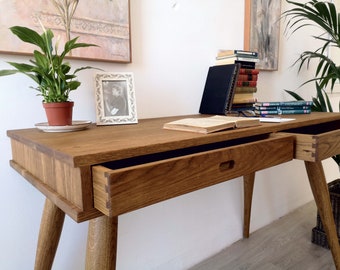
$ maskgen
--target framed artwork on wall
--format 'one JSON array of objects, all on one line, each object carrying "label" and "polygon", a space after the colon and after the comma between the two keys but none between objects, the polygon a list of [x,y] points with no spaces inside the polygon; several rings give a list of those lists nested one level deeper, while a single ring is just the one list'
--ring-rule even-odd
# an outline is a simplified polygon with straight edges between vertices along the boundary
[{"label": "framed artwork on wall", "polygon": [[137,115],[135,95],[134,87],[133,74],[131,73],[97,73],[95,76],[95,88],[96,110],[97,125],[133,124],[138,122]]},{"label": "framed artwork on wall", "polygon": [[21,42],[17,37],[12,34],[9,28],[16,25],[29,27],[41,34],[43,30],[41,24],[46,28],[50,28],[55,34],[55,40],[59,40],[59,44],[63,45],[66,40],[79,36],[78,42],[92,43],[98,45],[97,47],[82,48],[73,52],[70,58],[74,58],[90,60],[127,63],[131,61],[129,0],[94,0],[90,1],[68,0],[0,0],[0,4],[2,12],[0,18],[0,52],[14,54],[30,54],[34,47]]},{"label": "framed artwork on wall", "polygon": [[256,0],[245,0],[245,17],[244,40],[244,49],[258,52],[260,61],[257,63],[257,67],[262,70],[278,70],[280,30],[281,0],[270,0],[266,1]]}]

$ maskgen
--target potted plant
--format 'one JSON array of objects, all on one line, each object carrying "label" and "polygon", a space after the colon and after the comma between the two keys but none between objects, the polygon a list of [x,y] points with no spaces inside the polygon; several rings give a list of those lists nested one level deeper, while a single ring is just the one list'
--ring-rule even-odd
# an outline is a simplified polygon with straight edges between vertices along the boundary
[{"label": "potted plant", "polygon": [[[303,66],[307,68],[315,66],[310,65],[312,61],[317,62],[315,70],[315,77],[303,83],[302,85],[313,82],[315,83],[316,95],[313,99],[312,111],[334,112],[327,93],[324,89],[328,86],[332,92],[336,81],[340,82],[340,66],[337,65],[328,54],[329,47],[340,48],[340,16],[337,11],[334,3],[326,1],[311,0],[305,3],[301,3],[293,1],[285,0],[290,4],[294,6],[293,8],[285,11],[282,15],[283,18],[287,20],[286,29],[284,30],[290,30],[294,33],[299,30],[308,27],[316,27],[323,32],[321,34],[312,36],[321,46],[314,51],[306,51],[302,52],[294,64],[298,64],[298,73],[302,70]],[[303,98],[295,92],[287,90],[285,91],[298,100],[302,100]],[[340,168],[340,155],[332,157]]]},{"label": "potted plant", "polygon": [[[24,74],[31,78],[38,85],[35,87],[30,87],[40,92],[37,94],[43,97],[43,104],[45,108],[49,125],[57,126],[72,125],[72,114],[73,102],[69,100],[69,96],[70,92],[77,89],[81,84],[77,79],[77,73],[82,70],[92,68],[89,66],[78,68],[72,72],[70,63],[65,61],[65,57],[74,49],[83,47],[96,46],[95,44],[81,43],[77,42],[78,37],[65,42],[63,51],[58,55],[58,42],[53,46],[54,34],[50,28],[46,30],[43,26],[43,32],[41,35],[32,29],[20,26],[14,26],[10,28],[11,32],[24,42],[32,44],[40,48],[33,51],[33,59],[31,59],[29,64],[24,63],[8,62],[15,69],[5,70],[0,70],[0,76],[5,76],[20,73]],[[50,114],[51,108],[56,108],[56,112]],[[65,113],[62,109],[65,105],[68,108]],[[64,119],[59,120],[57,116],[62,116]]]},{"label": "potted plant", "polygon": [[[340,15],[337,11],[335,5],[331,2],[311,0],[304,4],[288,0],[285,1],[294,6],[293,8],[284,12],[283,17],[287,19],[286,30],[292,30],[293,33],[306,27],[316,27],[322,30],[321,34],[312,36],[321,46],[314,51],[306,51],[302,52],[294,64],[299,64],[298,73],[304,67],[308,68],[315,66],[309,64],[313,61],[317,62],[315,70],[315,77],[302,84],[302,85],[313,82],[315,83],[316,91],[316,95],[313,99],[312,111],[333,112],[332,106],[325,88],[329,86],[332,92],[336,82],[340,80],[340,67],[331,58],[328,54],[328,49],[332,46],[338,49],[340,48]],[[339,233],[339,196],[340,178],[328,183],[328,187],[330,195],[334,218]],[[318,214],[317,221],[317,226],[312,231],[312,242],[324,247],[328,247],[328,243],[323,228],[322,223]],[[290,95],[299,100],[304,99],[295,92],[286,90]],[[335,155],[332,157],[340,169],[340,155]]]}]

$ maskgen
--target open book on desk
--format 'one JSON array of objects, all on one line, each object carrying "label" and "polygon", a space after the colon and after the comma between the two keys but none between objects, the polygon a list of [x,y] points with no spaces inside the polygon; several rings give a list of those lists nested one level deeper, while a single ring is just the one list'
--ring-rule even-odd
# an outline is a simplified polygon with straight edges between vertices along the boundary
[{"label": "open book on desk", "polygon": [[215,115],[215,116],[196,118],[186,118],[170,122],[164,124],[163,128],[165,129],[203,133],[205,134],[227,129],[240,128],[255,126],[260,124],[259,118],[253,118],[239,117],[227,116]]}]

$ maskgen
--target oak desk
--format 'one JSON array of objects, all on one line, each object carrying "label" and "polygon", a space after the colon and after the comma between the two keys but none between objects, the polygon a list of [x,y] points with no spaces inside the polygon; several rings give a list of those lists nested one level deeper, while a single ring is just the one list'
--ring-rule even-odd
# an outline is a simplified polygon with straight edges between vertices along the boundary
[{"label": "oak desk", "polygon": [[12,150],[11,166],[46,196],[46,200],[40,230],[36,258],[35,269],[51,269],[66,213],[77,222],[90,221],[87,246],[86,269],[115,269],[118,215],[238,177],[243,176],[245,197],[244,208],[244,236],[249,237],[250,212],[255,172],[296,158],[304,160],[313,192],[327,235],[337,269],[340,269],[340,251],[326,182],[321,162],[322,160],[340,152],[340,113],[313,113],[309,115],[293,115],[296,120],[282,123],[264,123],[259,126],[241,129],[228,130],[207,135],[185,132],[162,130],[163,123],[184,117],[171,117],[140,120],[139,124],[119,126],[90,126],[87,130],[68,133],[45,133],[35,129],[12,130],[7,132],[11,140]]}]

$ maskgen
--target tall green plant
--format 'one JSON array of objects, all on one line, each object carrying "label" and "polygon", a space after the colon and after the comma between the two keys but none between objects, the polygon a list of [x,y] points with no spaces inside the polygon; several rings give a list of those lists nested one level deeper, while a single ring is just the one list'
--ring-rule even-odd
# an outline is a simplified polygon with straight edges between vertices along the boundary
[{"label": "tall green plant", "polygon": [[82,67],[77,69],[72,72],[70,63],[64,60],[68,53],[77,48],[96,46],[95,44],[77,43],[78,37],[65,42],[63,51],[58,55],[58,41],[54,46],[53,43],[54,33],[49,29],[46,30],[40,35],[35,31],[29,28],[20,26],[14,26],[10,28],[11,32],[24,42],[32,44],[38,47],[41,50],[34,50],[33,55],[34,59],[29,60],[30,64],[23,63],[7,62],[16,69],[4,70],[0,70],[0,76],[4,76],[21,73],[26,75],[36,82],[38,86],[32,88],[36,89],[43,98],[43,101],[47,103],[54,102],[64,102],[68,101],[70,92],[77,89],[81,84],[77,79],[77,73],[82,70],[94,68],[89,66]]},{"label": "tall green plant", "polygon": [[[316,93],[316,97],[313,97],[313,102],[312,111],[334,112],[327,93],[324,89],[329,86],[332,92],[336,81],[340,82],[340,67],[328,55],[328,51],[330,47],[340,48],[340,15],[337,11],[335,6],[332,2],[324,1],[311,0],[305,3],[299,3],[294,1],[285,0],[294,7],[284,12],[281,16],[287,21],[286,25],[285,32],[290,31],[294,33],[307,27],[314,27],[318,28],[318,33],[321,29],[320,35],[311,35],[321,46],[314,51],[305,51],[301,53],[299,57],[293,64],[298,66],[298,73],[305,67],[309,69],[312,61],[317,61],[315,72],[315,77],[304,82],[301,86],[311,82],[315,82]],[[299,101],[304,98],[292,91],[284,90]],[[340,154],[332,157],[340,167]]]},{"label": "tall green plant", "polygon": [[321,41],[322,45],[314,51],[305,51],[301,53],[300,57],[296,60],[295,64],[299,64],[299,72],[305,65],[308,69],[312,60],[317,60],[318,62],[315,72],[315,77],[305,82],[305,84],[316,80],[321,88],[327,87],[329,84],[332,91],[337,80],[339,82],[340,74],[340,68],[328,55],[328,51],[329,47],[340,47],[340,16],[337,11],[335,6],[332,2],[312,0],[304,4],[288,0],[285,0],[290,4],[294,5],[295,7],[284,12],[283,16],[287,21],[286,27],[285,31],[291,30],[294,33],[299,30],[308,27],[315,27],[322,30],[320,34],[311,36],[316,40]]}]

